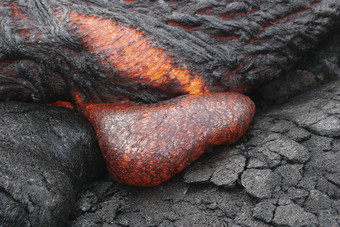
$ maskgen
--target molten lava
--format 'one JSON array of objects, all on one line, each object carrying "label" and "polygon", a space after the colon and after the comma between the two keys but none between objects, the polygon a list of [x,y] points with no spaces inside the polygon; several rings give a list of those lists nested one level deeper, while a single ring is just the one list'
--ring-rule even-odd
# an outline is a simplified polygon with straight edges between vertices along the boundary
[{"label": "molten lava", "polygon": [[209,91],[208,87],[205,85],[205,81],[196,74],[187,69],[176,66],[172,57],[167,54],[163,49],[157,47],[153,47],[147,39],[144,33],[136,29],[117,24],[112,19],[104,19],[94,16],[83,15],[75,12],[71,12],[70,17],[72,21],[71,25],[75,33],[79,36],[86,47],[95,54],[97,58],[113,67],[118,68],[123,79],[142,82],[152,87],[161,88],[165,85],[173,84],[182,89],[183,93],[192,94],[198,94]]},{"label": "molten lava", "polygon": [[154,186],[162,183],[181,171],[203,154],[206,149],[212,145],[230,144],[235,142],[246,132],[254,113],[254,103],[247,97],[237,93],[215,93],[213,94],[189,95],[154,104],[144,105],[96,104],[83,105],[82,111],[92,124],[95,130],[111,176],[119,182],[136,186]]}]

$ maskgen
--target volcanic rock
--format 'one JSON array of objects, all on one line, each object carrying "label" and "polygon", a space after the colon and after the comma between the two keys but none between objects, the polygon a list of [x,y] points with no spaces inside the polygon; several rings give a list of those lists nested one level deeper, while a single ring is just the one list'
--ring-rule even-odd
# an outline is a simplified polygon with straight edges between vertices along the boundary
[{"label": "volcanic rock", "polygon": [[62,226],[72,216],[78,193],[83,184],[97,178],[103,171],[103,162],[93,129],[85,117],[65,108],[28,103],[2,102],[0,106],[0,205],[0,226],[39,226],[43,225]]}]

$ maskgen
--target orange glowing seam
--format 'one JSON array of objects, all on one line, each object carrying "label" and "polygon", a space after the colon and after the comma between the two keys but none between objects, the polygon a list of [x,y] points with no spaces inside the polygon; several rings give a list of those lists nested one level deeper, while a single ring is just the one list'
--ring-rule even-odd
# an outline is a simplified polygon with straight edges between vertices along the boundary
[{"label": "orange glowing seam", "polygon": [[127,76],[131,79],[159,88],[167,84],[174,83],[181,87],[184,93],[197,94],[209,92],[204,80],[200,78],[197,74],[191,73],[189,69],[185,69],[174,66],[173,57],[167,55],[164,50],[153,46],[146,39],[143,32],[138,31],[134,28],[126,27],[121,25],[115,24],[113,20],[109,19],[103,19],[93,16],[87,16],[71,11],[70,15],[72,27],[77,34],[81,37],[81,40],[88,49],[94,52],[99,53],[101,61],[110,63],[111,66],[117,67],[122,75]]},{"label": "orange glowing seam", "polygon": [[168,21],[167,24],[169,25],[176,26],[180,26],[182,28],[189,30],[194,30],[195,28],[195,26],[189,27],[191,26],[186,26],[174,21]]},{"label": "orange glowing seam", "polygon": [[57,101],[53,103],[45,103],[48,105],[52,106],[56,106],[63,107],[71,109],[75,109],[74,105],[72,103],[65,101]]},{"label": "orange glowing seam", "polygon": [[14,2],[10,2],[9,6],[13,9],[13,13],[12,11],[13,17],[13,21],[20,20],[22,20],[26,18],[26,16],[22,15],[21,11],[18,8],[18,3]]},{"label": "orange glowing seam", "polygon": [[[26,16],[19,10],[19,6],[18,3],[14,2],[12,2],[8,5],[13,9],[12,12],[13,17],[13,22],[15,22],[15,23],[20,21],[26,19]],[[30,39],[27,36],[29,35],[32,30],[31,29],[27,30],[23,29],[21,29],[17,31],[19,34],[26,36],[25,41],[26,40],[27,41]]]}]

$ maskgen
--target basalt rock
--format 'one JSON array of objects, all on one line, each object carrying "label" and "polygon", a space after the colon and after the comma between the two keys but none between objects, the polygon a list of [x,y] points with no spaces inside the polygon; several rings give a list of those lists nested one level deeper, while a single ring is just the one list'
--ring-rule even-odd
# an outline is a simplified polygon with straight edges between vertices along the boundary
[{"label": "basalt rock", "polygon": [[82,185],[100,176],[104,169],[104,163],[92,128],[86,118],[67,109],[59,107],[50,107],[40,104],[30,104],[9,102],[0,104],[0,176],[0,226],[63,226],[70,218],[75,208],[74,204]]}]

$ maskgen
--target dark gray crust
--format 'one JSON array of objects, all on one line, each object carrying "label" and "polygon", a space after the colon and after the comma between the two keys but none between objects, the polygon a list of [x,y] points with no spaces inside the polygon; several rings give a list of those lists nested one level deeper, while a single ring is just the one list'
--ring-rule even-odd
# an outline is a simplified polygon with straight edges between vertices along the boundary
[{"label": "dark gray crust", "polygon": [[0,226],[63,226],[71,217],[75,208],[75,203],[80,189],[83,184],[99,177],[103,172],[105,165],[92,127],[84,116],[64,108],[47,106],[42,104],[2,102],[0,106]]},{"label": "dark gray crust", "polygon": [[[103,102],[120,99],[124,97],[152,102],[171,97],[175,95],[164,91],[176,90],[170,87],[164,88],[162,92],[148,88],[143,85],[119,80],[118,73],[116,79],[110,79],[96,59],[84,49],[80,39],[71,32],[68,22],[68,15],[71,10],[86,15],[93,15],[102,18],[109,18],[129,27],[134,27],[144,32],[148,40],[155,46],[165,49],[168,54],[174,57],[179,67],[186,67],[199,74],[213,90],[222,85],[224,90],[248,91],[288,71],[300,58],[304,53],[312,48],[330,33],[337,28],[340,8],[340,2],[336,0],[308,0],[220,1],[137,1],[130,2],[96,0],[86,1],[45,0],[20,0],[16,1],[3,1],[0,11],[0,61],[12,61],[10,66],[2,66],[0,86],[0,99],[27,99],[44,102],[61,99],[72,101],[73,96],[71,92],[75,87],[88,101]],[[18,22],[13,20],[13,8],[9,5],[14,3],[27,18]],[[20,29],[32,30],[27,41]],[[58,18],[53,11],[57,9],[60,14]]]}]

